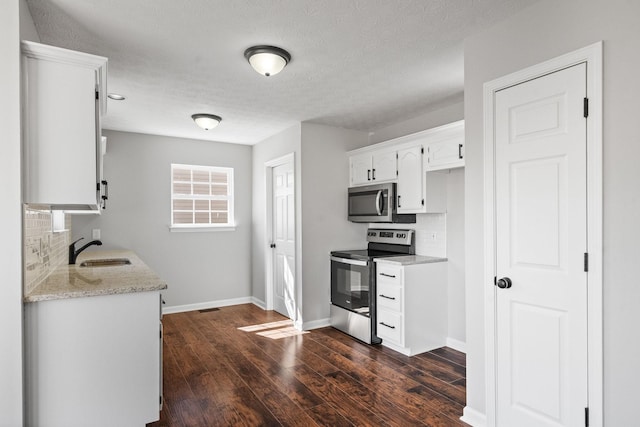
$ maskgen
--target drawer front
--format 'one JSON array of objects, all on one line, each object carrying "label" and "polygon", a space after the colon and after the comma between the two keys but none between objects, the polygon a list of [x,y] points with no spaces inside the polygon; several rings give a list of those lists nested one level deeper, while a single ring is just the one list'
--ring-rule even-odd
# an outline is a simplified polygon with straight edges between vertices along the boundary
[{"label": "drawer front", "polygon": [[388,340],[400,346],[404,346],[402,324],[402,317],[400,314],[384,310],[377,310],[377,335],[384,340]]},{"label": "drawer front", "polygon": [[388,264],[382,263],[377,263],[376,270],[376,274],[377,284],[385,284],[398,286],[402,286],[402,278],[403,268],[400,266],[396,266]]},{"label": "drawer front", "polygon": [[402,287],[393,285],[386,283],[379,283],[377,286],[377,304],[378,308],[388,309],[393,311],[402,312]]}]

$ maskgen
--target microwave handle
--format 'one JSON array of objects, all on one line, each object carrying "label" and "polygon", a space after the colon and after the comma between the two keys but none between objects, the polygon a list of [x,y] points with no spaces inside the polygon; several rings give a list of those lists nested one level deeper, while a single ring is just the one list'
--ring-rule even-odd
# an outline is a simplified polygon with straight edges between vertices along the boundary
[{"label": "microwave handle", "polygon": [[380,190],[377,192],[376,199],[376,211],[378,216],[381,216],[382,214],[382,209],[381,205],[382,199],[382,190]]},{"label": "microwave handle", "polygon": [[368,265],[368,261],[343,258],[332,256],[330,258],[332,262],[333,261],[346,264],[360,266],[366,266]]}]

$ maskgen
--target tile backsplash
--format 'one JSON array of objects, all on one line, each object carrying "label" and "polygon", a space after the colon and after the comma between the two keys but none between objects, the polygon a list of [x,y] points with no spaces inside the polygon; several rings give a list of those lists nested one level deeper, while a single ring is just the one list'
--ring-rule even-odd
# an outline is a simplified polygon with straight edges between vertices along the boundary
[{"label": "tile backsplash", "polygon": [[64,215],[64,230],[53,232],[53,214],[47,210],[39,210],[25,206],[23,212],[24,252],[24,293],[28,294],[39,284],[59,265],[68,262],[68,248],[71,236],[71,220],[69,215]]},{"label": "tile backsplash", "polygon": [[446,213],[437,213],[435,214],[416,214],[416,224],[369,224],[369,227],[378,228],[403,229],[415,229],[416,255],[443,257],[447,257],[447,240]]}]

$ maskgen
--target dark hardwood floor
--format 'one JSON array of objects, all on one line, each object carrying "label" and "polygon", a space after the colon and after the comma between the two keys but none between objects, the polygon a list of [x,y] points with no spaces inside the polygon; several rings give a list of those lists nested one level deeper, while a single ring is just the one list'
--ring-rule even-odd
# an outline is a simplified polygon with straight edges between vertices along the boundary
[{"label": "dark hardwood floor", "polygon": [[445,347],[413,357],[408,357],[381,346],[367,346],[332,328],[323,328],[304,333],[294,330],[282,315],[247,304],[201,312],[195,311],[164,316],[164,406],[160,421],[147,426],[440,426],[467,426],[459,418],[465,403],[465,354]]}]

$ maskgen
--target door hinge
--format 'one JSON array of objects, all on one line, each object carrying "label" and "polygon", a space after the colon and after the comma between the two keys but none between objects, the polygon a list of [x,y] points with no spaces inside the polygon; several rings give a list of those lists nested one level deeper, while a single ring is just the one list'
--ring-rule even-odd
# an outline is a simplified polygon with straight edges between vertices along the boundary
[{"label": "door hinge", "polygon": [[585,408],[585,427],[588,427],[589,425],[589,407]]},{"label": "door hinge", "polygon": [[398,157],[398,153],[396,153],[396,159],[400,158]]},{"label": "door hinge", "polygon": [[95,92],[95,99],[97,100],[101,99],[99,97],[99,92],[97,89]]},{"label": "door hinge", "polygon": [[588,272],[589,262],[588,257],[588,253],[584,253],[584,272]]},{"label": "door hinge", "polygon": [[425,204],[425,200],[423,198],[421,202],[422,206],[426,205]]},{"label": "door hinge", "polygon": [[497,276],[494,276],[494,286],[497,286]]},{"label": "door hinge", "polygon": [[585,97],[583,101],[583,114],[585,118],[587,118],[589,113],[589,102],[588,98]]},{"label": "door hinge", "polygon": [[421,147],[421,154],[424,154],[424,149],[425,148]]},{"label": "door hinge", "polygon": [[398,174],[398,170],[396,170],[396,176],[398,176],[399,172]]}]

